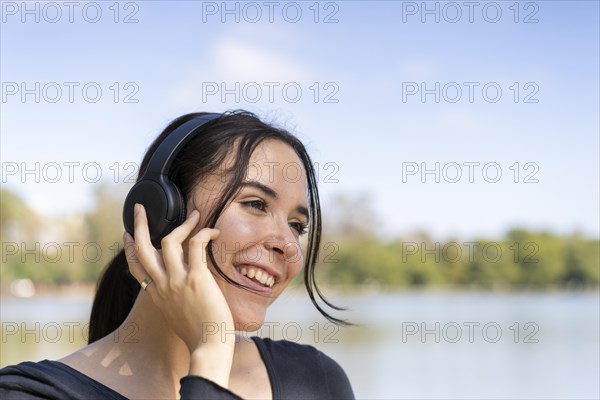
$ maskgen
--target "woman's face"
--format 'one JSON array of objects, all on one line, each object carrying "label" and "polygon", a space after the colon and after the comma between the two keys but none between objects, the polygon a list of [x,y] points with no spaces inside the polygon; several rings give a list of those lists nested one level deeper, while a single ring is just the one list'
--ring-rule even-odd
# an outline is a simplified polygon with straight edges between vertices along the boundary
[{"label": "woman's face", "polygon": [[[302,162],[291,147],[279,140],[268,140],[261,143],[251,156],[246,178],[239,192],[225,209],[216,223],[216,228],[220,230],[220,236],[211,244],[215,259],[223,272],[234,281],[255,290],[251,291],[233,286],[215,274],[216,280],[228,303],[238,330],[251,331],[258,329],[263,324],[267,307],[275,300],[301,270],[303,263],[303,258],[300,246],[300,237],[308,221],[306,182],[306,175]],[[227,181],[215,173],[197,186],[188,204],[188,214],[195,208],[201,213],[201,221],[206,221],[207,215],[221,195]],[[232,160],[228,160],[224,167],[229,167]]]}]

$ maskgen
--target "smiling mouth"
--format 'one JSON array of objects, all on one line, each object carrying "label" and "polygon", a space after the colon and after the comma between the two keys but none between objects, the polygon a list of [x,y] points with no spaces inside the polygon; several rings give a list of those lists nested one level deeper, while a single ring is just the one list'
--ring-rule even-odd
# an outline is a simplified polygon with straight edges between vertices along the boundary
[{"label": "smiling mouth", "polygon": [[265,287],[272,288],[274,284],[275,280],[274,276],[271,275],[264,271],[260,269],[248,266],[242,266],[238,269],[240,273],[250,279],[260,284]]}]

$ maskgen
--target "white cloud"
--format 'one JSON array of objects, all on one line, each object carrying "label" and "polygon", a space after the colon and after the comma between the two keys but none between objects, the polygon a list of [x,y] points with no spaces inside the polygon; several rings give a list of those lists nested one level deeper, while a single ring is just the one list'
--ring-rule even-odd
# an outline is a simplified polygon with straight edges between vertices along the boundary
[{"label": "white cloud", "polygon": [[[255,97],[257,85],[262,92],[261,100],[268,99],[270,91],[275,84],[281,90],[282,85],[291,82],[300,84],[307,87],[311,73],[306,65],[290,56],[288,52],[276,52],[266,47],[252,43],[248,43],[238,39],[225,38],[217,42],[203,59],[208,61],[201,64],[188,71],[169,93],[169,98],[172,104],[178,107],[187,107],[191,104],[197,104],[223,106],[220,94],[226,90],[234,90],[238,84],[241,91],[245,85],[249,85],[249,96]],[[209,85],[211,90],[217,90],[217,94],[208,95]],[[228,95],[227,99],[233,99],[233,95]]]},{"label": "white cloud", "polygon": [[255,81],[259,82],[268,81],[303,81],[307,79],[307,69],[296,60],[290,59],[285,55],[276,53],[252,44],[253,45],[230,39],[225,39],[218,44],[215,50],[216,69],[225,80]]}]

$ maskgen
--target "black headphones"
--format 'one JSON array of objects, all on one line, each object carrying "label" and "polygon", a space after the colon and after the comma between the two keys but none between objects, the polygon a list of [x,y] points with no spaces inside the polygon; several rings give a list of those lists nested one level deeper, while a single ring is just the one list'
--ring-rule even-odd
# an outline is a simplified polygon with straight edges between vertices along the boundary
[{"label": "black headphones", "polygon": [[168,176],[171,165],[176,156],[189,140],[193,138],[204,124],[222,116],[222,114],[210,113],[192,119],[182,124],[169,134],[159,145],[150,159],[147,168],[144,173],[131,189],[125,200],[123,212],[123,220],[126,231],[133,236],[134,230],[134,207],[137,202],[144,206],[147,215],[151,240],[155,248],[160,248],[162,238],[167,235],[184,221],[186,217],[186,205],[180,189],[170,180]]}]

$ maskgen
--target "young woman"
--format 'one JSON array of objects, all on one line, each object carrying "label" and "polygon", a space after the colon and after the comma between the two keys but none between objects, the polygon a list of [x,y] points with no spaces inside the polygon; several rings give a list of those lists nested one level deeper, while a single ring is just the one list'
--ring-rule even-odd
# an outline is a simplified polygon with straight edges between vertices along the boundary
[{"label": "young woman", "polygon": [[[58,361],[26,362],[0,370],[0,398],[43,398],[150,399],[241,398],[273,399],[284,398],[353,398],[352,389],[345,373],[337,363],[313,347],[289,342],[236,335],[234,331],[255,331],[264,323],[266,310],[303,268],[305,284],[312,302],[323,315],[333,322],[343,322],[329,315],[316,301],[315,293],[330,306],[316,286],[314,272],[320,242],[321,222],[316,179],[310,158],[300,141],[287,132],[265,124],[251,113],[241,111],[223,114],[201,124],[190,140],[175,153],[167,175],[181,192],[185,206],[182,212],[185,220],[171,231],[157,237],[143,200],[133,205],[133,232],[124,234],[124,249],[110,264],[100,280],[90,317],[90,345]],[[144,175],[152,156],[177,128],[208,115],[203,113],[183,115],[171,123],[153,143],[145,156],[140,169],[140,178]],[[114,340],[125,336],[114,334],[134,326],[135,340]],[[301,249],[301,237],[306,234],[306,250]],[[123,218],[131,218],[126,207]]]}]

